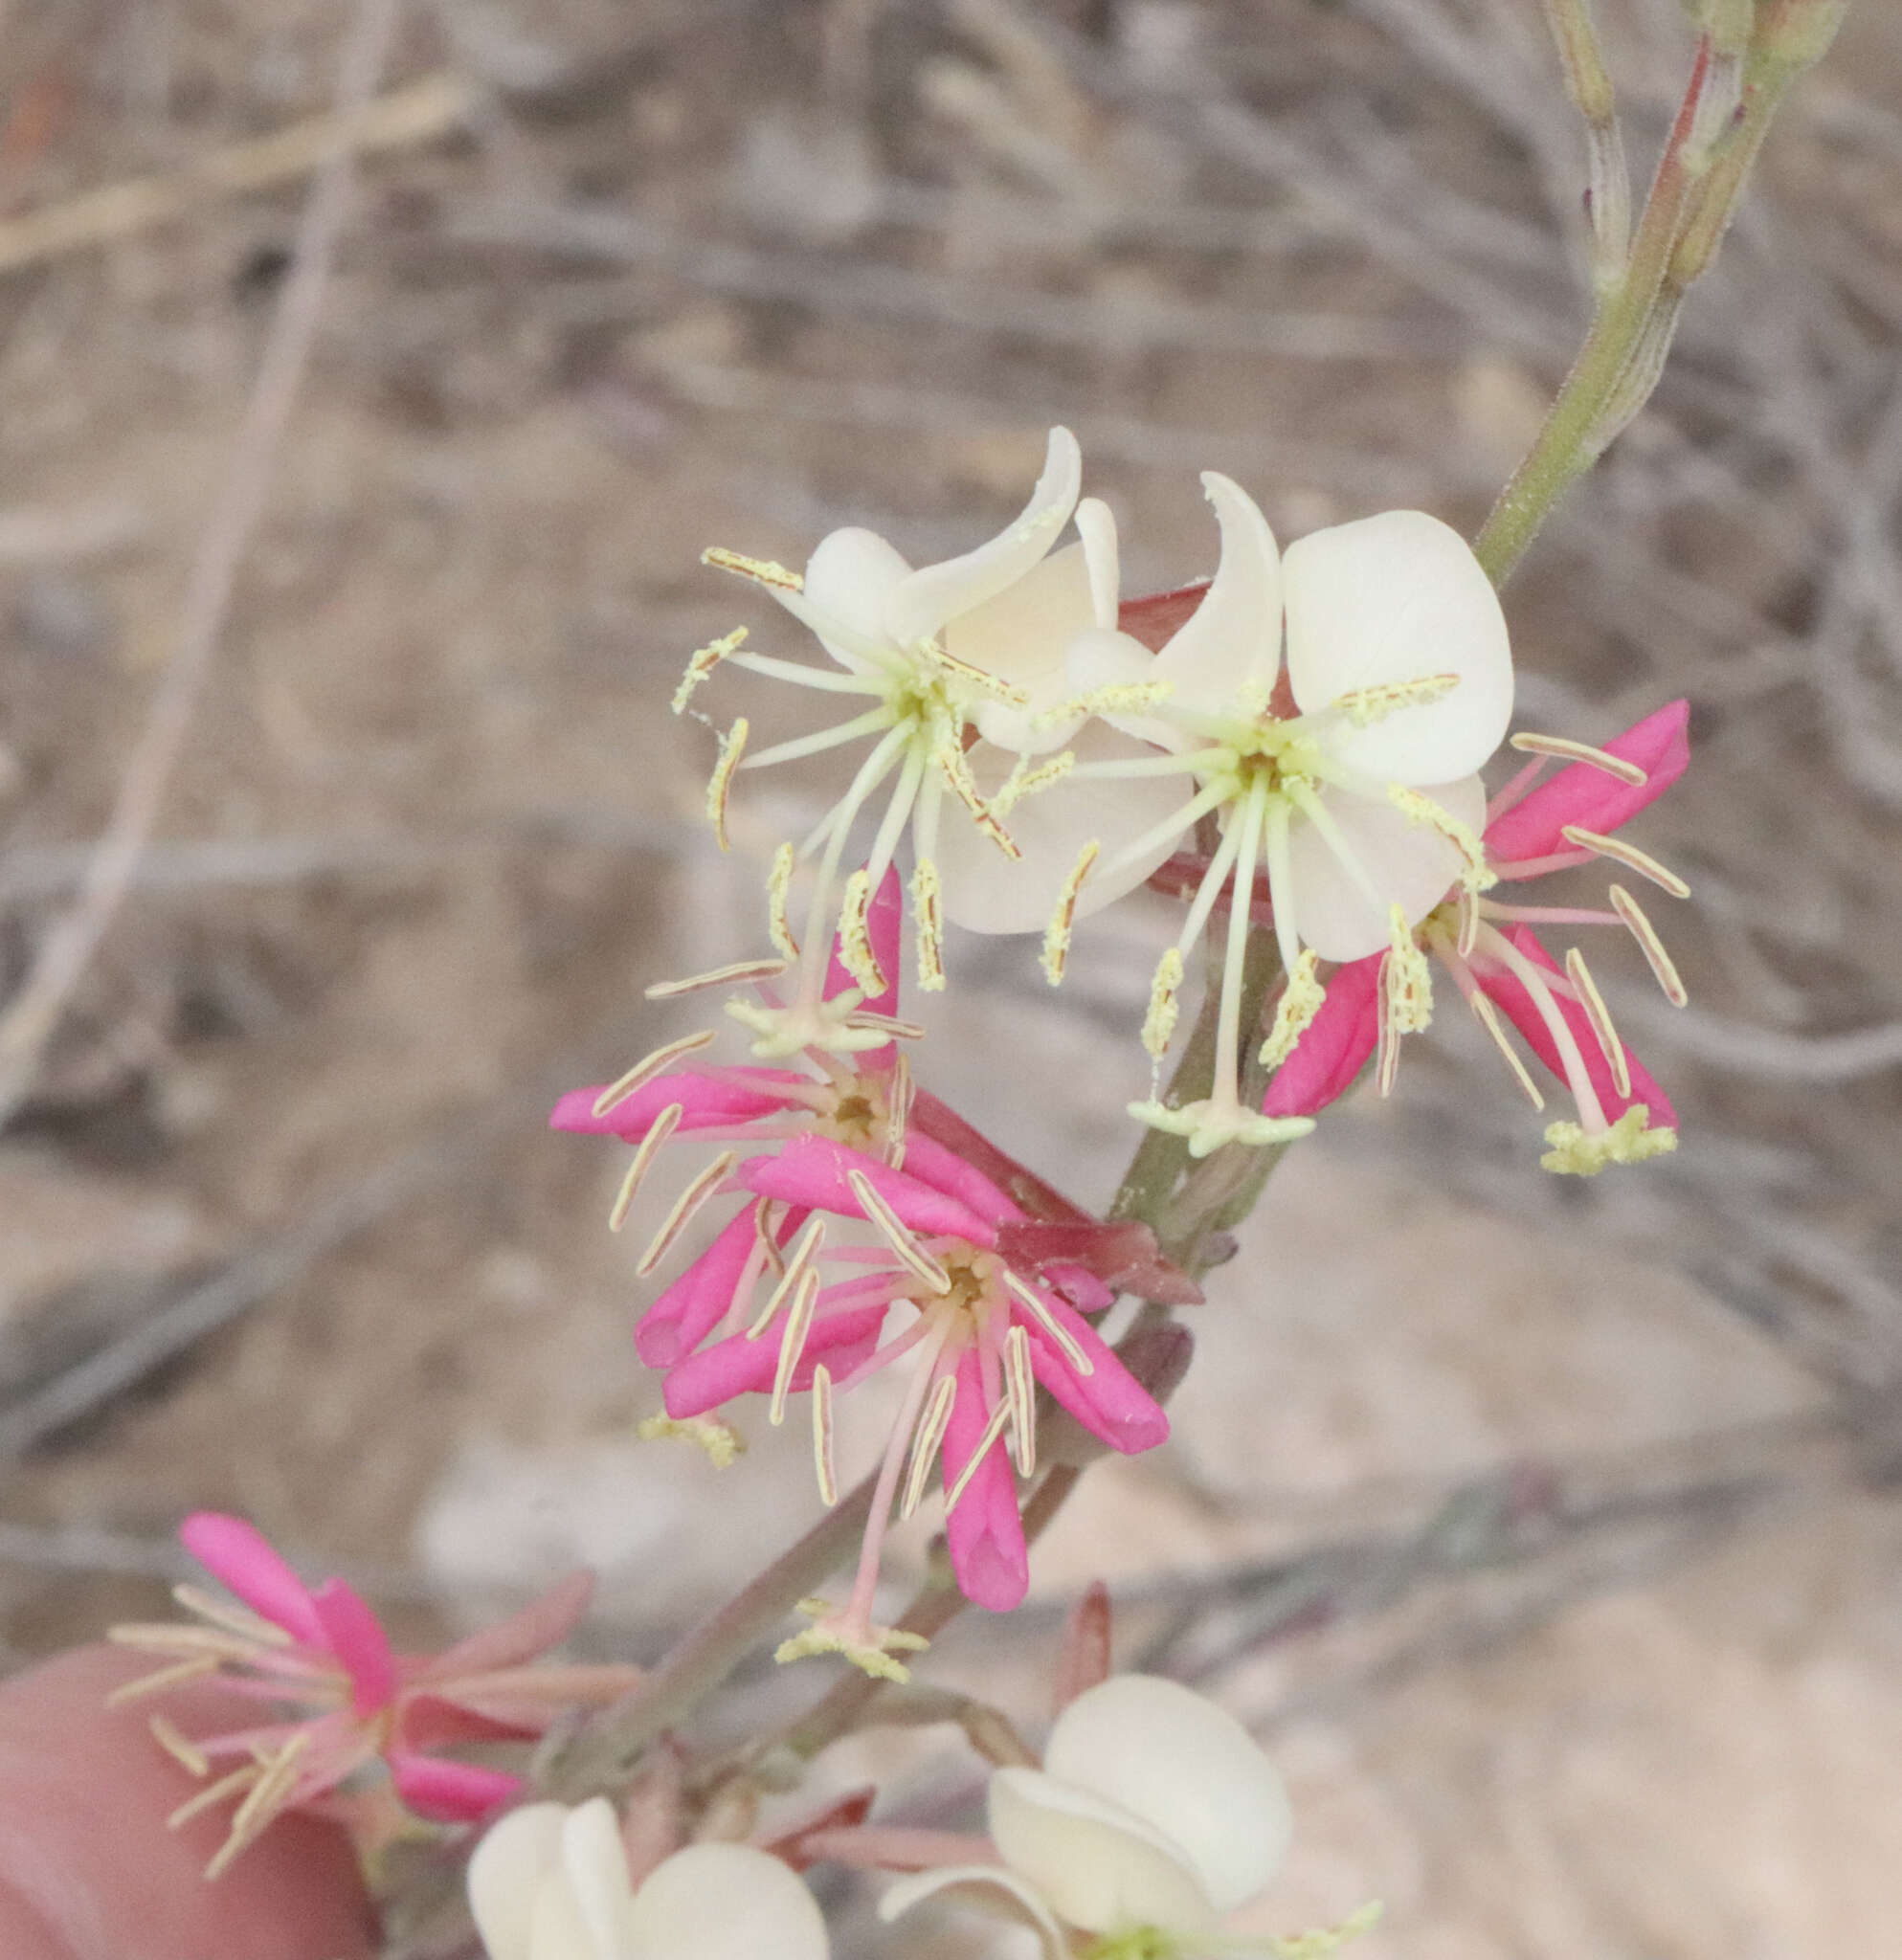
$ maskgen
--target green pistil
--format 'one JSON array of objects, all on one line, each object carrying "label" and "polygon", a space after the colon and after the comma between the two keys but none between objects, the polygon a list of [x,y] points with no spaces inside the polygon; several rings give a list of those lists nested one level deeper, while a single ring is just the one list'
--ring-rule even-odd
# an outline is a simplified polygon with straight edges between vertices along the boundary
[{"label": "green pistil", "polygon": [[1182,1948],[1174,1936],[1157,1927],[1140,1927],[1105,1935],[1081,1949],[1082,1960],[1175,1960]]}]

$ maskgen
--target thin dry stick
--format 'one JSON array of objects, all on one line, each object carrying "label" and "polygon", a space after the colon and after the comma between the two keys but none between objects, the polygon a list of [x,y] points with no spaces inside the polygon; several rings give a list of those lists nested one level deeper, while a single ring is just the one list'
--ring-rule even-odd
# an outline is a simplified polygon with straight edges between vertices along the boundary
[{"label": "thin dry stick", "polygon": [[190,569],[178,639],[121,783],[118,796],[77,901],[42,942],[30,975],[0,1023],[0,1125],[15,1111],[30,1089],[41,1055],[127,890],[187,735],[226,619],[238,568],[263,505],[274,457],[299,390],[313,342],[337,239],[349,203],[352,176],[351,129],[371,97],[393,30],[399,0],[360,0],[342,57],[328,145],[299,226],[293,266],[273,321],[234,455]]},{"label": "thin dry stick", "polygon": [[478,98],[472,84],[445,71],[355,107],[345,104],[265,136],[216,149],[167,174],[145,176],[110,185],[0,225],[0,273],[135,234],[222,198],[268,189],[306,176],[342,149],[360,156],[426,143],[463,122]]}]

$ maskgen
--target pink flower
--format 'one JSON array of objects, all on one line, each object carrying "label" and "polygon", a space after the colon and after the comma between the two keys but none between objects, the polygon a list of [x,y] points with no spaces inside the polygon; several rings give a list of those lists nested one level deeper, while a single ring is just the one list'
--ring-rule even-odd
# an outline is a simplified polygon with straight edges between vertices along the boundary
[{"label": "pink flower", "polygon": [[[1675,782],[1689,763],[1686,702],[1662,707],[1600,750],[1537,735],[1513,738],[1534,759],[1490,802],[1484,838],[1488,878],[1483,889],[1462,890],[1424,920],[1406,944],[1337,969],[1268,1087],[1264,1109],[1269,1114],[1312,1114],[1341,1095],[1373,1058],[1384,1094],[1392,1082],[1401,1036],[1423,1024],[1424,951],[1441,961],[1538,1108],[1544,1097],[1507,1039],[1505,1022],[1515,1028],[1543,1065],[1565,1083],[1577,1105],[1578,1119],[1548,1127],[1546,1169],[1592,1175],[1609,1162],[1638,1162],[1674,1147],[1677,1118],[1669,1100],[1619,1037],[1581,953],[1555,962],[1532,928],[1536,924],[1615,924],[1634,934],[1667,998],[1682,1005],[1683,984],[1649,921],[1624,885],[1610,886],[1611,909],[1520,905],[1481,895],[1484,890],[1609,858],[1682,898],[1689,889],[1671,872],[1616,833]],[[1542,786],[1536,780],[1553,758],[1573,759]]]},{"label": "pink flower", "polygon": [[[941,1456],[951,1565],[967,1596],[995,1611],[1015,1607],[1027,1588],[1027,1557],[1010,1459],[1024,1477],[1035,1469],[1035,1390],[1040,1386],[1108,1448],[1135,1454],[1167,1438],[1167,1415],[1084,1317],[1109,1304],[1133,1260],[1154,1291],[1178,1300],[1194,1290],[1176,1274],[1168,1285],[1146,1229],[1096,1225],[1078,1214],[1039,1218],[990,1177],[928,1133],[942,1119],[955,1136],[965,1126],[921,1095],[901,1169],[830,1139],[807,1135],[740,1167],[735,1180],[784,1212],[774,1249],[787,1248],[764,1305],[754,1303],[761,1273],[747,1267],[726,1305],[720,1338],[672,1367],[664,1387],[669,1416],[688,1421],[747,1393],[767,1394],[776,1422],[793,1393],[810,1392],[820,1490],[833,1501],[833,1399],[906,1356],[913,1369],[882,1464],[858,1577],[849,1603],[782,1649],[782,1656],[838,1650],[872,1671],[903,1677],[889,1651],[903,1639],[870,1623],[882,1542],[894,1499],[903,1518],[917,1510],[935,1458]],[[832,1242],[836,1219],[865,1227],[845,1243]],[[911,1308],[909,1322],[886,1335],[893,1306]]]},{"label": "pink flower", "polygon": [[[430,1657],[397,1655],[367,1602],[341,1578],[311,1590],[247,1520],[202,1511],[188,1518],[180,1531],[185,1548],[242,1603],[235,1606],[182,1585],[174,1594],[203,1624],[121,1625],[110,1632],[115,1642],[168,1657],[169,1665],[114,1694],[116,1704],[214,1675],[228,1692],[299,1711],[213,1736],[188,1739],[162,1716],[152,1720],[154,1737],[191,1773],[205,1778],[221,1761],[237,1761],[173,1815],[173,1825],[226,1798],[237,1800],[230,1833],[207,1873],[215,1877],[278,1815],[295,1807],[336,1816],[374,1838],[400,1827],[400,1807],[435,1822],[473,1822],[517,1793],[522,1778],[434,1753],[450,1743],[535,1738],[568,1709],[615,1700],[641,1678],[630,1667],[528,1665],[566,1637],[587,1610],[593,1580],[582,1571],[511,1617]],[[340,1787],[380,1759],[394,1793],[345,1794]]]}]

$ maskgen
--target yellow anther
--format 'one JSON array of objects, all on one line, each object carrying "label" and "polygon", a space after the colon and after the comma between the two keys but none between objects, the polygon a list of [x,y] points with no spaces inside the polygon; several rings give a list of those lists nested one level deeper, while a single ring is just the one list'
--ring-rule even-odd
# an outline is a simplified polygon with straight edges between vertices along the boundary
[{"label": "yellow anther", "polygon": [[716,1468],[728,1468],[746,1451],[746,1441],[739,1432],[724,1421],[705,1415],[682,1419],[658,1414],[644,1419],[638,1424],[637,1434],[641,1440],[678,1440],[687,1442],[701,1449]]},{"label": "yellow anther", "polygon": [[803,575],[772,561],[752,559],[725,547],[709,547],[702,553],[701,563],[724,570],[771,589],[796,593],[803,590]]},{"label": "yellow anther", "polygon": [[1153,1060],[1160,1062],[1167,1053],[1179,1014],[1177,993],[1184,972],[1182,956],[1178,948],[1173,947],[1165,951],[1155,970],[1141,1036],[1142,1044]]},{"label": "yellow anther", "polygon": [[776,849],[768,882],[770,938],[778,952],[789,964],[798,958],[799,947],[791,929],[788,913],[788,903],[794,867],[794,851],[791,843],[783,842]]},{"label": "yellow anther", "polygon": [[1175,690],[1170,680],[1160,679],[1110,684],[1066,701],[1036,717],[1039,726],[1051,726],[1078,717],[1138,713],[1166,702]]},{"label": "yellow anther", "polygon": [[801,1276],[781,1340],[769,1408],[769,1421],[774,1428],[783,1424],[791,1386],[813,1325],[822,1278],[816,1270],[808,1270]]},{"label": "yellow anther", "polygon": [[941,884],[936,867],[929,858],[919,858],[910,882],[916,939],[917,980],[921,991],[944,991],[946,980],[942,955]]},{"label": "yellow anther", "polygon": [[980,831],[1012,861],[1020,860],[1022,853],[982,796],[972,775],[963,750],[955,736],[946,736],[933,751],[932,759]]},{"label": "yellow anther", "polygon": [[1397,902],[1390,907],[1390,948],[1383,962],[1381,980],[1388,1013],[1396,1034],[1419,1033],[1430,1026],[1432,1012],[1432,984],[1430,964],[1417,943],[1404,908]]},{"label": "yellow anther", "polygon": [[847,881],[839,924],[839,950],[840,962],[865,997],[877,997],[885,991],[888,982],[877,959],[870,938],[868,917],[871,890],[868,874],[863,869],[854,872]]},{"label": "yellow anther", "polygon": [[[823,1246],[826,1232],[822,1215],[815,1215],[802,1233],[790,1258],[779,1266],[780,1277],[766,1303],[746,1331],[746,1340],[756,1341],[764,1336],[787,1298],[795,1294]],[[761,1235],[771,1253],[776,1254],[772,1232]]]},{"label": "yellow anther", "polygon": [[1040,963],[1050,986],[1054,988],[1062,984],[1072,939],[1075,919],[1083,885],[1100,855],[1100,843],[1094,840],[1086,843],[1065,879],[1056,906],[1046,927]]},{"label": "yellow anther", "polygon": [[1008,1395],[999,1401],[966,1463],[945,1497],[945,1513],[948,1519],[955,1508],[991,1450],[995,1447],[1011,1419],[1011,1402]]},{"label": "yellow anther", "polygon": [[816,1366],[811,1390],[814,1455],[816,1477],[822,1502],[829,1507],[837,1503],[839,1496],[834,1457],[834,1427],[832,1410],[832,1380],[829,1369],[821,1362]]},{"label": "yellow anther", "polygon": [[981,668],[951,656],[935,640],[918,642],[918,650],[930,663],[949,675],[1007,704],[1022,707],[1028,704],[1030,697],[1024,689],[1008,682]]},{"label": "yellow anther", "polygon": [[942,1264],[921,1246],[865,1173],[856,1169],[847,1172],[848,1183],[867,1218],[899,1261],[941,1297],[952,1290],[951,1277]]},{"label": "yellow anther", "polygon": [[671,702],[672,712],[678,715],[685,711],[694,693],[723,660],[742,646],[748,636],[748,628],[740,627],[727,635],[700,648],[690,657]]},{"label": "yellow anther", "polygon": [[638,1146],[622,1182],[609,1215],[609,1230],[617,1233],[622,1230],[635,1198],[659,1151],[672,1134],[683,1114],[683,1105],[677,1102],[668,1105],[659,1113]]},{"label": "yellow anther", "polygon": [[1631,1085],[1626,1054],[1601,995],[1580,951],[1574,947],[1567,951],[1565,965],[1567,973],[1578,996],[1578,1000],[1611,1072],[1616,1092],[1622,1098],[1631,1095]]},{"label": "yellow anther", "polygon": [[1034,768],[1029,767],[1029,757],[1020,755],[1006,780],[990,801],[990,808],[998,818],[1006,817],[1018,802],[1051,787],[1070,773],[1077,764],[1073,751],[1063,750],[1052,759]]},{"label": "yellow anther", "polygon": [[664,1072],[674,1061],[711,1044],[714,1038],[713,1031],[700,1031],[679,1038],[653,1051],[599,1094],[590,1111],[594,1119],[603,1118],[640,1088]]},{"label": "yellow anther", "polygon": [[1390,803],[1411,822],[1432,830],[1453,846],[1464,861],[1460,880],[1463,889],[1477,893],[1488,889],[1498,882],[1497,874],[1488,867],[1483,839],[1466,824],[1434,799],[1414,789],[1396,783],[1388,785],[1387,793]]},{"label": "yellow anther", "polygon": [[210,1759],[164,1715],[154,1715],[147,1720],[149,1732],[162,1748],[192,1775],[201,1779],[210,1773]]},{"label": "yellow anther", "polygon": [[720,740],[719,752],[706,789],[706,811],[720,849],[725,852],[730,848],[727,828],[727,802],[732,777],[740,764],[750,730],[748,719],[740,716]]},{"label": "yellow anther", "polygon": [[1495,1005],[1483,993],[1475,991],[1468,996],[1470,1008],[1494,1043],[1535,1110],[1542,1111],[1545,1105],[1545,1097],[1510,1042]]},{"label": "yellow anther", "polygon": [[1519,732],[1510,737],[1510,746],[1518,751],[1586,764],[1632,787],[1643,786],[1647,780],[1646,771],[1637,764],[1588,745],[1567,739],[1530,732]]},{"label": "yellow anther", "polygon": [[915,1089],[914,1080],[908,1057],[901,1051],[896,1053],[886,1090],[882,1159],[889,1168],[901,1168],[905,1159],[907,1131]]},{"label": "yellow anther", "polygon": [[936,1383],[923,1416],[914,1432],[911,1451],[899,1509],[900,1518],[906,1521],[919,1509],[929,1470],[949,1425],[957,1392],[956,1375],[946,1374]]},{"label": "yellow anther", "polygon": [[1018,1303],[1033,1319],[1054,1344],[1071,1368],[1085,1378],[1094,1374],[1094,1363],[1069,1330],[1065,1328],[1037,1290],[1007,1270],[1005,1277],[1006,1286]]},{"label": "yellow anther", "polygon": [[773,958],[734,963],[701,974],[676,980],[655,983],[644,989],[645,998],[652,1000],[671,999],[695,991],[723,986],[763,982],[784,975],[789,963],[785,958]]},{"label": "yellow anther", "polygon": [[1331,704],[1355,727],[1370,727],[1401,708],[1429,704],[1446,696],[1460,683],[1458,674],[1444,673],[1406,680],[1390,682],[1349,691],[1336,698]]},{"label": "yellow anther", "polygon": [[1615,911],[1638,943],[1661,989],[1673,1006],[1682,1007],[1688,1004],[1688,990],[1655,928],[1636,901],[1622,885],[1613,884],[1608,889],[1608,897]]},{"label": "yellow anther", "polygon": [[1325,990],[1316,976],[1318,958],[1310,948],[1302,948],[1282,993],[1270,1031],[1257,1057],[1261,1066],[1274,1070],[1286,1062],[1313,1021],[1325,1000]]},{"label": "yellow anther", "polygon": [[687,1185],[636,1265],[637,1278],[651,1275],[736,1163],[736,1153],[730,1149],[722,1151]]},{"label": "yellow anther", "polygon": [[1676,1149],[1678,1133],[1671,1128],[1650,1129],[1646,1106],[1637,1102],[1607,1128],[1590,1132],[1575,1123],[1559,1122],[1548,1126],[1544,1137],[1549,1149],[1540,1159],[1542,1168],[1556,1174],[1596,1175],[1610,1164],[1637,1164]]},{"label": "yellow anther", "polygon": [[1006,1335],[1003,1349],[1004,1383],[1010,1410],[1010,1424],[1014,1456],[1019,1476],[1033,1476],[1036,1468],[1036,1426],[1035,1383],[1029,1336],[1021,1325],[1012,1325]]},{"label": "yellow anther", "polygon": [[1687,899],[1691,889],[1686,880],[1648,854],[1621,838],[1592,832],[1577,825],[1568,825],[1561,828],[1561,835],[1574,846],[1612,859],[1652,881],[1675,898]]}]

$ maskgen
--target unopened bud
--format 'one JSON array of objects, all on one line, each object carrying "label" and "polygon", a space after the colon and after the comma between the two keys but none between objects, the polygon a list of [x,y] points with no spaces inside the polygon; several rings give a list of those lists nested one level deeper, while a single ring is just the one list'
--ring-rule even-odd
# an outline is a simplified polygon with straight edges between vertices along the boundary
[{"label": "unopened bud", "polygon": [[1759,9],[1751,54],[1768,65],[1799,71],[1816,65],[1829,50],[1846,14],[1849,0],[1764,0]]},{"label": "unopened bud", "polygon": [[1757,0],[1687,0],[1686,10],[1693,26],[1711,38],[1713,53],[1721,56],[1735,56],[1743,54],[1750,44],[1756,23]]}]

